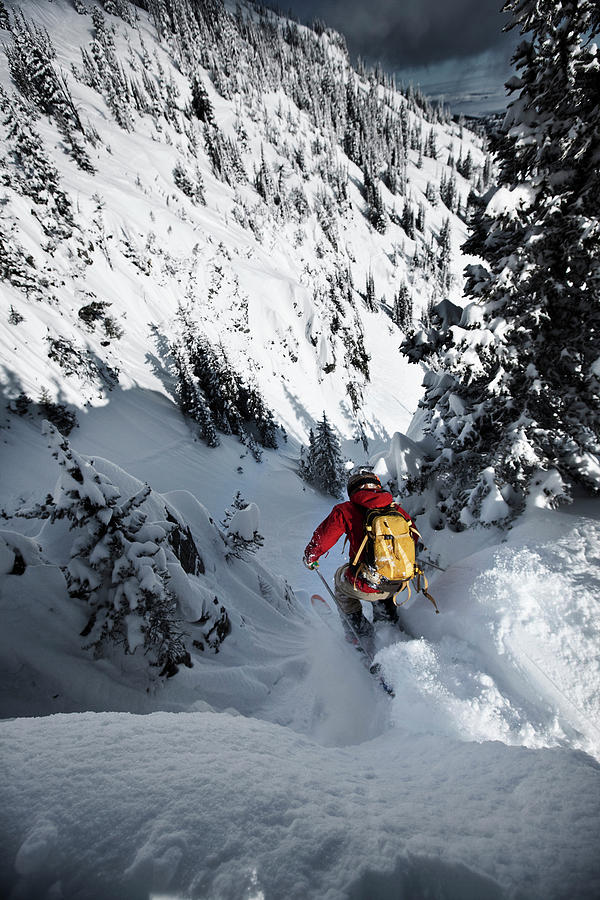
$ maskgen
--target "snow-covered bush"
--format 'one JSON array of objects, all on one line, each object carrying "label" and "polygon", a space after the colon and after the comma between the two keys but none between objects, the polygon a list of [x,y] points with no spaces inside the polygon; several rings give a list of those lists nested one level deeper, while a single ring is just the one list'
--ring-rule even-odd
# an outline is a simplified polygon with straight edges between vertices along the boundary
[{"label": "snow-covered bush", "polygon": [[124,332],[114,317],[107,314],[107,310],[111,306],[111,302],[93,300],[87,304],[80,308],[78,312],[78,316],[86,325],[89,331],[94,332],[97,322],[101,322],[107,338],[112,339],[119,339],[123,336]]},{"label": "snow-covered bush", "polygon": [[173,179],[176,186],[187,196],[191,199],[193,203],[205,205],[204,186],[203,179],[200,171],[197,166],[193,175],[187,170],[179,159],[173,169]]},{"label": "snow-covered bush", "polygon": [[76,376],[83,380],[92,381],[101,378],[110,388],[118,382],[119,370],[104,363],[99,362],[90,351],[79,348],[71,339],[63,337],[54,337],[47,335],[48,357],[59,365],[64,372],[66,376]]},{"label": "snow-covered bush", "polygon": [[259,533],[260,513],[258,506],[254,503],[245,501],[240,491],[237,491],[230,507],[226,511],[222,524],[226,531],[226,542],[229,548],[226,556],[231,557],[243,558],[246,554],[255,552],[264,544],[264,537]]}]

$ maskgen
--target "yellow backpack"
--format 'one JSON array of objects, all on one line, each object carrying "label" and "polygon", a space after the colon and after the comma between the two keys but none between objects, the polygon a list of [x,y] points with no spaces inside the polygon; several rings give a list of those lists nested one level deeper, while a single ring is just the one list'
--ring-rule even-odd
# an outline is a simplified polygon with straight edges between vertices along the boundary
[{"label": "yellow backpack", "polygon": [[403,603],[411,597],[410,581],[417,579],[416,589],[423,592],[439,613],[435,600],[427,591],[428,584],[423,572],[416,559],[415,543],[421,537],[413,522],[409,520],[394,506],[370,510],[365,517],[365,535],[352,564],[357,574],[365,578],[368,582],[382,591],[395,589],[394,602],[398,605],[396,595],[407,588],[408,595]]}]

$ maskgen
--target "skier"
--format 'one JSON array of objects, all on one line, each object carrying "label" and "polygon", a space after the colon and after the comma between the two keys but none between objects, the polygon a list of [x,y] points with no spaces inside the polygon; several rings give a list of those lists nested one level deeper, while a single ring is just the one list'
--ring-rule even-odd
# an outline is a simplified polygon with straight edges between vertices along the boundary
[{"label": "skier", "polygon": [[[360,547],[365,532],[364,527],[365,517],[368,511],[393,505],[413,525],[411,517],[393,501],[392,495],[384,490],[378,477],[368,467],[361,467],[351,473],[347,483],[349,500],[336,505],[328,516],[316,529],[304,552],[303,564],[312,569],[318,567],[318,561],[345,533],[349,541],[350,560],[354,559]],[[394,624],[398,623],[398,612],[393,600],[395,590],[382,592],[370,584],[365,574],[350,562],[341,566],[335,573],[335,599],[340,611],[349,621],[357,634],[371,638],[374,628],[363,614],[360,600],[374,603],[374,621],[387,621]]]}]

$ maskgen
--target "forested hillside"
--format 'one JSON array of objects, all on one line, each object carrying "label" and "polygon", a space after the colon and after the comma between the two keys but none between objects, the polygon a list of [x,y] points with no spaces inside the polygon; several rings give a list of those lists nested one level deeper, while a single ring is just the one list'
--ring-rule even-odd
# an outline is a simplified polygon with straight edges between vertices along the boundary
[{"label": "forested hillside", "polygon": [[[293,411],[294,381],[299,377],[311,385],[308,415],[316,419],[325,407],[339,430],[364,440],[390,429],[399,401],[391,397],[377,415],[390,414],[380,429],[371,411],[365,414],[365,396],[377,378],[382,350],[388,367],[403,369],[397,350],[403,330],[429,315],[430,306],[449,294],[461,296],[463,262],[458,251],[476,196],[490,180],[490,161],[477,138],[411,91],[402,95],[381,71],[353,71],[341,36],[318,27],[314,31],[249,4],[230,10],[218,3],[149,3],[147,11],[131,3],[104,5],[27,3],[4,13],[2,271],[8,306],[2,328],[3,354],[34,355],[40,362],[11,371],[8,395],[21,413],[42,403],[66,403],[70,414],[132,378],[155,384],[157,369],[165,373],[160,386],[177,399],[203,438],[214,444],[213,430],[240,433],[255,414],[262,421],[258,442],[274,443],[270,415],[306,442],[310,420],[300,429]],[[232,415],[223,416],[224,402],[233,402]],[[238,399],[242,383],[253,399]]]}]

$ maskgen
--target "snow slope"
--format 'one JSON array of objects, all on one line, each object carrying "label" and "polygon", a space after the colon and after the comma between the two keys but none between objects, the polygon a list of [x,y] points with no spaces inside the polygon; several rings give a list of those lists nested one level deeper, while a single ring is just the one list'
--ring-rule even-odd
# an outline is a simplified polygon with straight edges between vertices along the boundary
[{"label": "snow slope", "polygon": [[[233,188],[215,175],[204,147],[203,124],[184,114],[191,87],[143,11],[134,29],[115,16],[106,15],[108,27],[114,27],[115,53],[132,79],[139,81],[142,66],[163,94],[168,80],[178,101],[160,99],[179,127],[163,116],[135,115],[132,131],[124,131],[113,118],[104,98],[81,81],[81,48],[88,51],[96,30],[89,15],[79,15],[64,1],[29,0],[19,8],[52,35],[60,72],[78,71],[67,78],[75,103],[98,138],[95,146],[85,145],[96,173],[82,172],[65,153],[55,123],[44,116],[35,122],[49,159],[59,172],[61,187],[72,200],[77,227],[74,236],[55,245],[45,240],[30,200],[11,183],[6,188],[5,224],[15,223],[14,236],[50,279],[51,287],[34,309],[20,291],[5,282],[6,300],[25,321],[17,325],[0,324],[0,345],[10,399],[23,390],[36,401],[41,389],[75,406],[104,403],[108,386],[82,372],[68,378],[57,362],[47,358],[47,338],[67,338],[98,361],[120,370],[119,388],[141,387],[172,395],[174,386],[168,345],[182,331],[176,313],[183,306],[211,341],[221,341],[238,369],[256,379],[268,403],[291,436],[306,442],[310,424],[325,411],[342,436],[352,439],[360,424],[369,438],[379,442],[410,422],[421,373],[396,353],[402,334],[389,318],[395,291],[406,280],[418,315],[440,292],[434,277],[412,264],[415,252],[424,255],[427,244],[435,245],[445,217],[452,224],[451,295],[459,299],[464,261],[457,249],[466,235],[465,223],[437,200],[435,206],[424,198],[428,180],[438,189],[441,179],[455,175],[463,207],[471,185],[446,163],[470,151],[480,172],[484,159],[480,138],[450,125],[428,124],[415,112],[406,113],[415,129],[436,131],[439,159],[424,158],[419,168],[416,150],[408,150],[407,179],[411,203],[422,203],[427,212],[425,232],[412,239],[392,220],[382,236],[366,220],[361,171],[334,147],[335,163],[348,168],[348,201],[343,210],[332,209],[335,248],[318,223],[318,196],[331,191],[321,173],[334,163],[312,146],[318,136],[329,151],[331,136],[318,134],[306,114],[281,92],[226,100],[216,92],[206,71],[198,69],[223,135],[237,140],[236,122],[243,124],[243,180]],[[344,323],[354,335],[363,330],[365,349],[370,356],[370,382],[348,362],[345,342],[331,330],[330,277],[348,267],[357,292],[363,292],[367,273],[373,273],[377,303],[373,313],[356,294],[352,305],[342,303]],[[263,152],[273,169],[284,171],[286,190],[302,189],[310,211],[305,219],[279,222],[259,197],[252,183]],[[105,341],[100,328],[86,330],[77,312],[91,300],[111,303],[110,314],[124,329],[123,339]],[[196,204],[173,183],[174,164],[200,171],[207,205]],[[348,382],[356,382],[369,415],[354,411],[346,393]],[[13,86],[4,56],[0,57],[0,82],[10,94]],[[403,203],[381,186],[390,212],[399,216]],[[292,170],[293,152],[305,153],[305,175]],[[239,223],[252,213],[254,229]],[[389,390],[390,380],[402,389]],[[397,106],[407,102],[395,94]]]},{"label": "snow slope", "polygon": [[[260,505],[265,543],[258,556],[292,583],[296,599],[292,610],[274,610],[251,584],[256,575],[255,563],[216,569],[214,585],[225,596],[235,626],[218,655],[182,672],[145,697],[112,670],[91,668],[64,613],[51,625],[44,592],[33,606],[5,579],[0,603],[12,646],[1,655],[14,663],[2,677],[11,699],[2,703],[8,714],[44,716],[2,722],[4,856],[0,867],[6,891],[20,897],[104,897],[161,895],[183,897],[429,897],[594,897],[598,891],[597,839],[600,795],[597,762],[574,747],[599,757],[597,631],[591,616],[597,593],[582,587],[582,561],[598,547],[594,518],[540,511],[501,546],[488,534],[488,548],[461,557],[461,539],[435,545],[442,565],[453,563],[431,586],[443,612],[437,617],[427,601],[418,597],[402,615],[418,639],[398,641],[391,628],[381,630],[379,660],[397,695],[390,701],[345,642],[335,613],[323,618],[313,610],[308,598],[321,582],[301,567],[298,550],[330,502],[302,486],[280,453],[267,452],[264,463],[247,462],[237,484]],[[157,479],[169,502],[191,521],[195,537],[201,534],[193,491],[210,494],[212,513],[229,501],[239,445],[230,438],[210,468],[211,453],[166,431],[163,450],[140,458],[138,474]],[[576,535],[588,539],[557,581],[556,546]],[[21,422],[17,445],[37,454],[35,472],[49,471],[31,427]],[[118,459],[140,450],[145,434],[132,429]],[[329,579],[342,556],[336,547],[321,567]],[[200,544],[209,570],[219,559],[203,534]],[[200,453],[209,468],[192,478],[192,463]],[[30,679],[23,677],[23,659],[43,668]],[[46,654],[42,653],[31,624],[44,629]],[[549,585],[560,583],[560,598],[549,604]],[[282,529],[281,498],[286,497],[286,528]],[[82,711],[47,716],[51,710]]]},{"label": "snow slope", "polygon": [[[319,615],[309,600],[323,585],[301,562],[303,546],[333,503],[297,477],[299,446],[324,409],[338,430],[347,457],[356,464],[370,457],[383,478],[397,479],[419,459],[401,452],[420,393],[421,370],[398,357],[399,331],[384,311],[371,312],[356,298],[371,370],[358,420],[349,407],[345,382],[359,376],[345,367],[343,345],[329,334],[326,295],[313,292],[341,262],[329,249],[313,215],[296,247],[289,228],[264,215],[262,242],[234,219],[235,192],[214,176],[204,155],[198,154],[208,204],[196,207],[171,184],[175,154],[192,164],[171,124],[140,116],[132,133],[118,128],[100,95],[73,80],[73,93],[102,138],[94,157],[97,175],[82,174],[59,148],[55,126],[45,117],[37,125],[95,247],[91,264],[75,263],[76,241],[44,256],[29,202],[7,186],[7,206],[22,241],[57,274],[56,301],[28,301],[14,286],[2,283],[4,299],[25,317],[18,326],[0,321],[4,393],[13,400],[23,388],[36,400],[42,387],[77,408],[78,423],[68,440],[130,494],[150,483],[155,517],[166,503],[189,524],[207,571],[180,584],[182,596],[224,603],[233,627],[216,654],[193,650],[193,666],[164,681],[142,682],[139,656],[93,660],[80,635],[85,611],[67,596],[57,560],[69,554],[68,533],[14,514],[52,492],[59,472],[40,432],[41,416],[6,414],[1,440],[0,644],[2,757],[0,887],[11,898],[203,897],[228,898],[591,898],[600,895],[597,843],[599,830],[600,688],[596,571],[600,542],[597,502],[560,513],[534,509],[506,536],[490,528],[458,535],[438,534],[422,516],[429,557],[447,571],[429,571],[441,614],[417,596],[402,611],[413,641],[385,626],[378,631],[378,658],[397,696],[387,698],[345,639],[335,613]],[[289,437],[259,463],[236,438],[226,435],[216,450],[202,444],[175,405],[168,345],[178,334],[177,309],[183,297],[211,339],[222,338],[238,367],[255,378]],[[352,210],[337,222],[359,290],[370,268],[388,301],[399,278],[409,275],[413,245],[395,225],[383,236],[365,225],[358,171],[351,170]],[[91,21],[65,2],[22,4],[50,30],[66,71],[92,35]],[[45,354],[46,329],[70,337],[120,372],[118,385],[68,375]],[[219,523],[238,489],[250,504],[265,544],[246,560],[228,559]],[[125,335],[103,347],[100,332],[87,333],[76,314],[91,292],[109,300]],[[240,111],[250,141],[245,163],[250,175],[262,142],[272,163],[280,158],[259,117]],[[139,33],[184,94],[190,88],[142,11]],[[425,159],[420,170],[412,150],[408,175],[417,198],[442,162]],[[463,223],[453,216],[453,299],[459,301]],[[236,122],[236,101],[221,98],[205,78],[220,126]],[[123,229],[152,267],[148,276],[120,251]],[[344,557],[340,543],[321,564],[328,582]],[[428,240],[445,218],[439,206],[428,208]],[[445,156],[460,138],[435,125]],[[186,631],[194,638],[199,607],[184,607]],[[108,15],[125,59],[125,23]],[[280,97],[265,97],[271,136]],[[24,574],[12,574],[18,546],[27,560]],[[431,286],[418,276],[413,285],[425,303]],[[311,134],[306,117],[292,108],[302,136]],[[465,131],[462,139],[481,162],[477,140]],[[355,441],[357,424],[363,424],[370,448]],[[243,315],[247,296],[248,332],[235,326]]]}]

